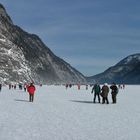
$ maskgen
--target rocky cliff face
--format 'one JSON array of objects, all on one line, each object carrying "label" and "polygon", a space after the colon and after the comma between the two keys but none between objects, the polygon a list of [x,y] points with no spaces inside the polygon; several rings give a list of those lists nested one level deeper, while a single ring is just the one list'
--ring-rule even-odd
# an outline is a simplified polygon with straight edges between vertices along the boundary
[{"label": "rocky cliff face", "polygon": [[13,24],[12,20],[11,19],[6,12],[5,8],[0,3],[0,80],[3,81],[10,82],[12,81],[17,82],[21,81],[22,82],[26,81],[30,82],[32,80],[37,83],[43,82],[44,84],[49,83],[59,83],[74,82],[72,83],[82,82],[82,83],[86,81],[85,77],[82,74],[72,67],[67,63],[66,62],[55,55],[53,53],[41,40],[37,35],[27,33],[19,27]]},{"label": "rocky cliff face", "polygon": [[135,55],[131,55],[125,58],[117,64],[115,66],[111,67],[102,73],[91,77],[89,77],[86,79],[90,82],[94,82],[97,81],[101,83],[106,83],[104,82],[110,83],[114,82],[118,83],[135,84],[140,84],[140,54],[133,54]]}]

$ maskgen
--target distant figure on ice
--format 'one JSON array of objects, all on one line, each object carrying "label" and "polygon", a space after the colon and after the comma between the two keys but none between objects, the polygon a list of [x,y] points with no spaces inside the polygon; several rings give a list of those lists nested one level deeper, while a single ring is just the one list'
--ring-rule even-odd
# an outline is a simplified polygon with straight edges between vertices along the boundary
[{"label": "distant figure on ice", "polygon": [[123,84],[123,89],[125,89],[125,84]]},{"label": "distant figure on ice", "polygon": [[97,82],[93,87],[91,92],[92,94],[94,90],[94,94],[93,103],[95,103],[96,97],[97,95],[98,97],[98,101],[100,104],[100,95],[101,89],[99,84]]},{"label": "distant figure on ice", "polygon": [[116,97],[118,92],[118,88],[114,82],[110,87],[110,88],[112,91],[111,90],[112,98],[112,103],[115,104],[116,102]]},{"label": "distant figure on ice", "polygon": [[29,102],[33,102],[34,100],[34,94],[36,89],[34,85],[33,84],[32,82],[28,88],[29,98]]},{"label": "distant figure on ice", "polygon": [[72,84],[69,84],[69,88],[73,87],[72,86]]},{"label": "distant figure on ice", "polygon": [[14,86],[14,89],[16,89],[16,83]]},{"label": "distant figure on ice", "polygon": [[12,85],[14,84],[11,84],[11,88],[12,90],[14,86]]},{"label": "distant figure on ice", "polygon": [[86,84],[86,90],[88,90],[88,84]]},{"label": "distant figure on ice", "polygon": [[121,85],[119,83],[118,88],[121,89]]},{"label": "distant figure on ice", "polygon": [[0,84],[0,93],[2,89],[2,84]]},{"label": "distant figure on ice", "polygon": [[26,93],[26,83],[24,83],[24,90]]},{"label": "distant figure on ice", "polygon": [[11,89],[12,85],[10,83],[9,85],[9,89]]},{"label": "distant figure on ice", "polygon": [[26,92],[28,89],[28,84],[26,83],[24,83],[24,91]]},{"label": "distant figure on ice", "polygon": [[78,90],[80,90],[80,84],[76,85],[78,86]]},{"label": "distant figure on ice", "polygon": [[102,89],[102,93],[100,94],[102,97],[102,104],[104,104],[106,100],[107,105],[108,104],[109,104],[108,98],[109,88],[107,83],[105,83],[102,88],[101,91]]},{"label": "distant figure on ice", "polygon": [[65,85],[66,89],[68,88],[68,84]]},{"label": "distant figure on ice", "polygon": [[22,90],[22,85],[23,84],[19,83],[19,89]]}]

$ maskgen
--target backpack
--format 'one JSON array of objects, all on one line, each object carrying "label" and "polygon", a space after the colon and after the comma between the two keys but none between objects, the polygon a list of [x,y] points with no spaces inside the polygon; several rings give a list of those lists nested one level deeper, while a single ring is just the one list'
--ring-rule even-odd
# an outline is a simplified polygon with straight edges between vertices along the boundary
[{"label": "backpack", "polygon": [[118,94],[119,90],[117,86],[116,90],[116,94]]},{"label": "backpack", "polygon": [[101,86],[97,85],[95,87],[95,92],[98,93],[100,92],[100,87]]}]

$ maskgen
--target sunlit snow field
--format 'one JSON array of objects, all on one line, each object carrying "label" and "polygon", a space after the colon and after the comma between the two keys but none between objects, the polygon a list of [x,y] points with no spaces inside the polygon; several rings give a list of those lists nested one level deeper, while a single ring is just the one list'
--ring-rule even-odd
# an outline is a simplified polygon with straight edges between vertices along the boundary
[{"label": "sunlit snow field", "polygon": [[77,90],[77,86],[70,88],[66,90],[64,86],[43,86],[41,87],[37,86],[37,90],[35,95],[35,99],[33,103],[28,102],[28,93],[15,89],[9,90],[8,87],[3,87],[3,88],[0,94],[0,140],[140,140],[140,86],[126,86],[126,88],[119,91],[117,98],[117,104],[112,104],[111,96],[109,92],[109,98],[110,104],[93,104],[93,94],[91,94],[91,86],[87,91],[85,86],[81,86],[81,90]]}]

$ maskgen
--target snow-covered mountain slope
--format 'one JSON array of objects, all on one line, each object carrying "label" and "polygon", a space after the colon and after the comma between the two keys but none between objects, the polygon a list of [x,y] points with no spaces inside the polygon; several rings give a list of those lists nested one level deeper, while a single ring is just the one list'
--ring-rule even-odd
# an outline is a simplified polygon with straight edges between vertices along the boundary
[{"label": "snow-covered mountain slope", "polygon": [[97,81],[101,83],[107,82],[110,83],[115,82],[120,83],[135,84],[139,84],[140,82],[140,54],[134,54],[132,55],[131,55],[125,58],[117,64],[115,66],[111,67],[102,73],[94,76],[93,77],[89,77],[86,79],[90,82],[94,82]]},{"label": "snow-covered mountain slope", "polygon": [[86,80],[84,76],[82,74],[72,67],[67,63],[66,62],[55,55],[53,53],[41,40],[37,35],[31,34],[28,33],[24,31],[19,27],[13,24],[12,20],[11,19],[6,12],[5,8],[0,4],[0,80],[2,81],[4,80],[8,82],[13,81],[19,82],[20,81],[30,81],[32,80],[39,83],[39,82],[48,83],[57,83],[74,82],[72,83],[81,82],[85,82]]}]

